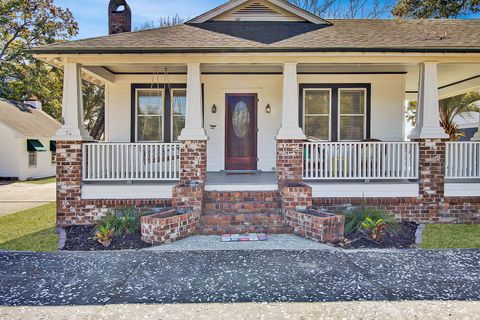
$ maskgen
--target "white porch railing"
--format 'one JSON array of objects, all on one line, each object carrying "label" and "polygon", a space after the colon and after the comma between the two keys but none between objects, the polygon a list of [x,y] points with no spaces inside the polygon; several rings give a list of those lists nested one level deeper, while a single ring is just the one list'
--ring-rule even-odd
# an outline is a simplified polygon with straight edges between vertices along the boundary
[{"label": "white porch railing", "polygon": [[174,143],[87,143],[83,145],[83,181],[119,181],[142,180],[179,180],[179,166],[180,144]]},{"label": "white porch railing", "polygon": [[459,142],[446,142],[446,178],[455,179],[480,179],[480,141],[463,142]]},{"label": "white porch railing", "polygon": [[419,148],[418,143],[412,142],[309,142],[304,144],[303,178],[306,180],[320,179],[341,180],[351,180],[355,179],[364,180],[384,179],[388,180],[393,179],[418,179],[418,170]]}]

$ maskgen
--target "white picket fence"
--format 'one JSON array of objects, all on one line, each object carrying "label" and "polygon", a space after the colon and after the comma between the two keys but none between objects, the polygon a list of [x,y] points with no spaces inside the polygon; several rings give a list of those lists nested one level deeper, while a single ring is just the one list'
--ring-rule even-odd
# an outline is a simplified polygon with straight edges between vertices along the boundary
[{"label": "white picket fence", "polygon": [[179,180],[179,168],[180,144],[174,143],[87,143],[83,145],[83,181],[117,181],[150,180]]},{"label": "white picket fence", "polygon": [[480,179],[480,141],[463,142],[459,142],[446,142],[446,178],[453,179]]},{"label": "white picket fence", "polygon": [[351,180],[356,179],[363,180],[418,179],[418,171],[419,147],[418,143],[412,142],[308,142],[304,144],[303,177],[306,180],[322,179],[339,180]]}]

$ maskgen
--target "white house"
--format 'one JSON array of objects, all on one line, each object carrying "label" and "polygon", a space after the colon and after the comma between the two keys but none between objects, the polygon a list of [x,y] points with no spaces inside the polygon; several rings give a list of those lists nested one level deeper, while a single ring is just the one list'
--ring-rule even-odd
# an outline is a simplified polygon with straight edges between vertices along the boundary
[{"label": "white house", "polygon": [[40,102],[32,101],[25,103],[0,99],[0,177],[23,180],[31,179],[35,179],[55,176],[56,159],[56,143],[54,139],[56,132],[60,127],[60,123],[42,111]]},{"label": "white house", "polygon": [[[446,142],[447,136],[439,125],[438,100],[480,87],[480,20],[399,20],[323,19],[282,0],[232,0],[181,25],[130,33],[130,9],[124,0],[112,0],[109,5],[111,35],[36,48],[31,52],[38,58],[65,71],[63,126],[57,133],[59,144],[58,220],[62,225],[91,223],[110,207],[129,205],[151,209],[172,205],[172,191],[177,183],[194,180],[204,187],[202,229],[206,232],[220,232],[243,223],[267,227],[272,211],[281,219],[281,208],[287,201],[282,188],[293,183],[303,183],[307,196],[307,204],[337,210],[346,206],[364,204],[386,208],[404,219],[423,221],[480,222],[480,143]],[[105,143],[93,142],[82,124],[81,77],[106,86],[106,118]],[[407,143],[404,125],[405,100],[419,100],[418,122]]]}]

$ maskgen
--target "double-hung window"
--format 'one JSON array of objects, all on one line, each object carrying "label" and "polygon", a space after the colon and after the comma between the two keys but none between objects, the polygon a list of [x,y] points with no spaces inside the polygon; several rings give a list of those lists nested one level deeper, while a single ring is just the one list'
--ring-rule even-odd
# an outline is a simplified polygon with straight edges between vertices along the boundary
[{"label": "double-hung window", "polygon": [[28,153],[28,163],[29,167],[34,168],[32,167],[37,167],[37,152],[33,151],[29,152]]},{"label": "double-hung window", "polygon": [[315,138],[315,139],[328,141],[330,140],[331,102],[331,90],[327,89],[310,89],[304,91],[304,126],[305,134],[309,137]]},{"label": "double-hung window", "polygon": [[172,89],[172,97],[171,101],[172,109],[172,141],[177,142],[182,130],[185,126],[186,106],[186,90],[182,89]]},{"label": "double-hung window", "polygon": [[301,120],[305,134],[309,139],[325,141],[361,141],[369,138],[369,130],[368,125],[370,93],[370,84],[301,84],[301,101],[302,105],[300,111],[302,115]]},{"label": "double-hung window", "polygon": [[137,142],[163,142],[164,138],[163,134],[164,120],[164,93],[162,89],[148,89],[144,90],[137,90],[137,106],[136,110],[137,114],[137,121],[136,125],[137,129]]},{"label": "double-hung window", "polygon": [[339,126],[338,124],[339,132],[339,141],[357,141],[365,139],[365,122],[366,98],[365,89],[339,89]]}]

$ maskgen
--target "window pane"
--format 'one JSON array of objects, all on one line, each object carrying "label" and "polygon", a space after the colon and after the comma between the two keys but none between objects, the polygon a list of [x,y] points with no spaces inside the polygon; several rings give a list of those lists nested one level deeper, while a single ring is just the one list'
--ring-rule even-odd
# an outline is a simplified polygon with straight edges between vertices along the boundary
[{"label": "window pane", "polygon": [[340,140],[364,140],[364,116],[340,116]]},{"label": "window pane", "polygon": [[163,141],[162,130],[162,117],[156,116],[139,116],[138,119],[138,141]]},{"label": "window pane", "polygon": [[305,92],[305,114],[330,114],[330,91],[324,90],[310,90]]},{"label": "window pane", "polygon": [[182,130],[185,126],[185,117],[183,116],[174,116],[173,119],[173,141],[178,141],[178,137],[180,136]]},{"label": "window pane", "polygon": [[163,115],[163,98],[161,90],[149,90],[147,91],[138,91],[138,115]]},{"label": "window pane", "polygon": [[305,116],[305,133],[307,137],[313,137],[317,139],[324,140],[329,140],[329,116]]},{"label": "window pane", "polygon": [[340,90],[340,114],[364,114],[365,106],[365,94],[364,90]]},{"label": "window pane", "polygon": [[186,91],[184,90],[174,90],[173,93],[172,101],[173,105],[172,110],[173,108],[173,115],[185,115],[186,111]]}]

